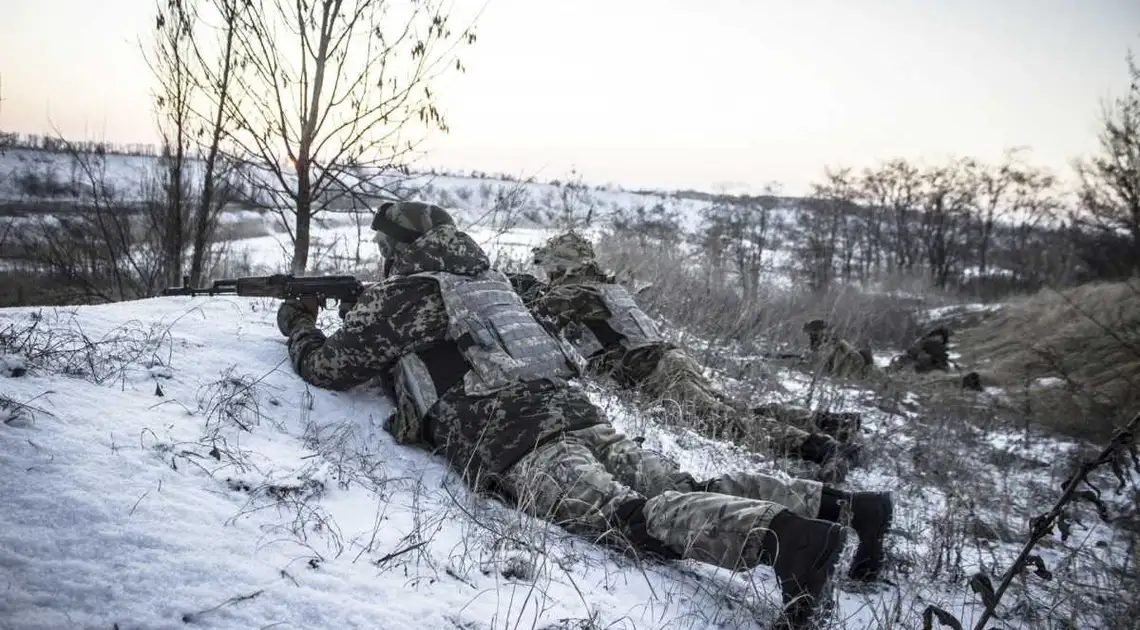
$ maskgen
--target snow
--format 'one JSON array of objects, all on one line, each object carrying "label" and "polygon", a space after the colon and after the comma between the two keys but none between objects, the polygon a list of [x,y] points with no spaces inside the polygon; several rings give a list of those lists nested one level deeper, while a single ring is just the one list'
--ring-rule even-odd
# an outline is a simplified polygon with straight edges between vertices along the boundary
[{"label": "snow", "polygon": [[[0,312],[0,327],[29,372],[0,381],[6,417],[0,427],[0,589],[0,627],[27,629],[76,627],[162,628],[189,624],[210,628],[430,628],[569,627],[559,621],[593,619],[599,628],[677,628],[764,627],[779,600],[769,568],[734,574],[695,563],[639,564],[469,492],[430,454],[396,444],[382,428],[392,404],[372,385],[338,393],[309,387],[293,374],[274,320],[276,304],[271,300],[231,297],[166,298],[66,309],[6,309]],[[588,385],[589,394],[617,425],[701,477],[739,469],[776,471],[780,464],[687,432],[663,429],[599,386]],[[976,616],[979,604],[958,585],[916,579],[882,591],[862,591],[847,585],[839,593],[838,628],[876,628],[893,605],[911,620],[931,601],[967,620]],[[871,443],[904,447],[916,418],[885,415],[859,403],[865,395],[853,389],[835,396],[868,413]],[[921,531],[951,498],[930,488],[901,495],[896,527]],[[903,489],[913,484],[885,465],[854,471],[851,484],[864,489]],[[896,554],[921,560],[935,553],[922,538],[895,540]],[[793,397],[811,385],[790,371],[780,379]],[[987,552],[1008,556],[1011,548],[981,551],[966,567],[983,566]],[[1019,456],[1036,457],[1056,443],[1044,441]],[[321,325],[335,329],[337,317],[325,313]],[[1017,439],[996,445],[1020,453]]]},{"label": "snow", "polygon": [[[694,231],[712,202],[680,196],[675,193],[646,191],[632,192],[609,186],[591,186],[578,182],[558,184],[529,180],[517,181],[498,176],[459,176],[417,173],[377,176],[372,185],[390,191],[414,194],[418,199],[448,207],[465,223],[504,223],[508,216],[512,224],[544,225],[554,221],[569,209],[578,217],[591,210],[599,221],[615,214],[629,214],[640,208],[648,210],[660,205],[677,214],[683,230]],[[139,202],[148,199],[160,176],[161,166],[156,158],[145,156],[83,154],[79,159],[69,153],[7,148],[0,156],[0,202],[13,201],[90,200],[97,186],[107,185],[105,200]],[[30,178],[46,191],[31,198],[21,181]],[[259,213],[247,210],[222,221],[230,222],[258,218]],[[191,173],[202,166],[197,160],[188,162]],[[260,203],[275,205],[275,199],[261,198]],[[262,177],[277,184],[267,172]]]},{"label": "snow", "polygon": [[[0,309],[0,497],[0,630],[74,627],[341,628],[681,628],[764,627],[779,601],[769,568],[736,574],[691,562],[636,563],[465,489],[437,457],[396,443],[382,428],[393,405],[374,385],[339,393],[310,387],[294,375],[274,321],[276,301],[227,296],[211,298],[165,298],[65,309]],[[870,460],[847,480],[850,488],[896,492],[896,524],[889,544],[895,584],[875,589],[841,583],[833,629],[921,627],[921,611],[933,603],[970,625],[983,608],[964,580],[977,569],[998,577],[1020,548],[1018,540],[966,537],[961,515],[1023,535],[1028,518],[1047,509],[1077,444],[994,425],[984,430],[923,406],[918,396],[907,392],[887,411],[871,392],[782,368],[765,388],[767,399],[863,412]],[[420,175],[423,199],[444,204],[499,265],[524,264],[532,248],[558,232],[556,221],[527,219],[527,210],[558,215],[563,188],[491,178]],[[1003,606],[1008,630],[1044,627],[1027,610],[1096,626],[1098,608],[1087,594],[1058,591],[1056,583],[1102,584],[1128,541],[1120,531],[1097,521],[1085,505],[1083,524],[1069,541],[1052,540],[1040,553],[1058,578],[1053,583],[1027,578]],[[743,468],[785,475],[793,462],[767,460],[741,448],[657,424],[603,384],[581,384],[619,428],[703,478]],[[276,273],[287,266],[291,241],[272,213],[236,209],[223,215],[224,225],[261,235],[230,242],[230,257],[248,261],[252,273]],[[357,216],[338,212],[321,215],[314,228],[313,267],[368,269],[379,261]],[[611,213],[662,203],[678,211],[690,232],[709,203],[664,193],[635,193],[609,187],[580,192],[577,201]],[[765,282],[787,285],[788,250],[766,252]],[[136,182],[143,163],[112,155],[107,162],[109,177]],[[998,305],[970,304],[931,309],[929,322],[956,314],[994,311]],[[668,333],[693,348],[709,342],[670,326]],[[0,158],[0,194],[13,172],[13,157]],[[483,211],[515,193],[503,217]],[[339,325],[334,313],[320,322],[328,331]],[[883,366],[893,355],[880,352],[875,362]],[[723,384],[729,375],[710,371]]]},{"label": "snow", "polygon": [[[391,403],[369,387],[338,394],[306,387],[286,364],[284,341],[273,323],[272,303],[232,297],[207,299],[164,298],[107,306],[44,311],[37,325],[53,346],[68,343],[82,359],[47,354],[28,376],[4,380],[4,396],[22,405],[19,421],[1,426],[0,580],[6,595],[0,606],[0,626],[16,628],[100,627],[167,628],[187,620],[206,627],[491,627],[572,618],[633,619],[633,628],[710,627],[743,614],[715,603],[721,597],[777,600],[763,569],[754,593],[746,576],[731,576],[699,566],[641,567],[465,491],[436,457],[397,444],[381,429]],[[0,328],[33,325],[37,309],[3,310]]]},{"label": "snow", "polygon": [[958,304],[938,307],[927,310],[924,317],[925,321],[938,321],[953,316],[965,315],[969,314],[992,313],[1000,311],[1002,307],[1002,304],[982,303],[972,303],[970,304]]}]

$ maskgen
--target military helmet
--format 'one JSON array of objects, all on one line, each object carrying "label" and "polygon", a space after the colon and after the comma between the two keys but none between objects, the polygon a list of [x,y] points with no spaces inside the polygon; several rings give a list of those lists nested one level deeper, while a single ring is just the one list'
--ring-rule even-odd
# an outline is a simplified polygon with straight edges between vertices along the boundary
[{"label": "military helmet", "polygon": [[443,225],[454,225],[454,221],[448,212],[437,205],[420,202],[408,201],[401,202],[388,201],[381,204],[374,216],[371,226],[375,232],[374,239],[385,257],[391,256],[400,245],[409,245],[433,228]]},{"label": "military helmet", "polygon": [[551,238],[543,245],[532,249],[533,263],[548,271],[567,271],[581,267],[595,260],[595,253],[590,241],[573,230]]},{"label": "military helmet", "polygon": [[819,333],[824,331],[829,327],[824,319],[814,319],[804,323],[803,328],[803,332],[808,333]]},{"label": "military helmet", "polygon": [[944,326],[938,326],[925,334],[923,338],[928,340],[938,338],[944,346],[949,343],[950,333],[949,329]]}]

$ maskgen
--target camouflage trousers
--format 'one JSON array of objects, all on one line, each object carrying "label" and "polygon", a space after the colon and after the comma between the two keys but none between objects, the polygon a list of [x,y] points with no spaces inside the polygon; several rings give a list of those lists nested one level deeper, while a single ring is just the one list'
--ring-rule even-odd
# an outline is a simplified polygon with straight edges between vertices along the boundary
[{"label": "camouflage trousers", "polygon": [[655,369],[641,385],[641,393],[654,397],[665,405],[667,415],[681,423],[699,429],[709,437],[734,439],[757,443],[774,452],[790,454],[798,453],[816,430],[812,411],[803,408],[780,405],[767,405],[756,412],[729,401],[702,373],[697,363],[684,350],[672,349],[663,354]]},{"label": "camouflage trousers", "polygon": [[819,373],[840,378],[871,379],[880,379],[884,374],[882,370],[874,364],[873,359],[870,355],[865,355],[851,344],[841,339],[835,339],[828,342],[816,352],[813,361],[816,369]]},{"label": "camouflage trousers", "polygon": [[606,423],[565,433],[563,438],[544,444],[520,460],[507,473],[501,485],[523,511],[556,524],[572,532],[599,538],[622,526],[619,510],[628,502],[647,498],[643,509],[647,533],[680,557],[711,563],[732,570],[751,568],[759,564],[762,540],[772,519],[784,509],[810,519],[819,514],[822,486],[819,482],[799,479],[783,480],[765,475],[745,472],[731,473],[700,483],[662,456],[642,448]]}]

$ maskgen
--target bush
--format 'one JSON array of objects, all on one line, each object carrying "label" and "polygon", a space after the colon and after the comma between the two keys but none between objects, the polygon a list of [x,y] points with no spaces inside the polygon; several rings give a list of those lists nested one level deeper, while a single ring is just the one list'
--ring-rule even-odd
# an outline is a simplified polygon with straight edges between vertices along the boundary
[{"label": "bush", "polygon": [[917,295],[896,291],[863,289],[853,285],[835,285],[820,293],[771,283],[760,285],[756,301],[747,302],[723,269],[715,268],[705,255],[687,253],[679,244],[661,240],[649,240],[630,235],[608,233],[597,244],[598,259],[625,283],[634,287],[649,285],[640,297],[643,304],[675,324],[714,341],[736,339],[754,343],[762,339],[776,348],[806,346],[806,338],[802,332],[802,323],[817,317],[827,319],[852,341],[865,346],[896,348],[910,342],[917,335],[920,310],[945,302],[948,298],[940,294]]},{"label": "bush", "polygon": [[1032,420],[1073,437],[1102,440],[1110,436],[1114,428],[1140,405],[1140,279],[1121,282],[1093,283],[1066,290],[1045,289],[1035,295],[1010,301],[1001,311],[975,327],[961,332],[958,343],[964,361],[983,369],[996,385],[1005,387],[1018,396],[1018,404]]}]

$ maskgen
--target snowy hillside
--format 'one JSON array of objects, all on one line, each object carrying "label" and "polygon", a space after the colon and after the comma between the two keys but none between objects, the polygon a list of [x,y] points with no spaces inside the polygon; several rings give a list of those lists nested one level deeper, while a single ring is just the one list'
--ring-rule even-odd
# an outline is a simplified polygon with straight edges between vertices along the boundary
[{"label": "snowy hillside", "polygon": [[[636,629],[766,627],[779,598],[770,569],[735,575],[691,562],[641,564],[466,491],[436,457],[396,444],[382,428],[392,405],[374,386],[338,393],[309,387],[293,374],[273,318],[278,304],[270,300],[224,297],[147,299],[100,306],[0,309],[0,628],[289,628]],[[968,584],[979,571],[996,583],[1027,539],[1028,523],[1052,505],[1078,457],[1094,447],[1061,440],[1001,420],[1010,403],[998,388],[971,399],[938,400],[908,392],[892,399],[768,363],[756,352],[766,339],[703,338],[694,331],[666,326],[685,345],[715,356],[726,372],[709,373],[731,389],[816,407],[863,412],[868,456],[843,487],[896,492],[896,520],[888,545],[890,584],[872,588],[840,583],[832,630],[918,628],[932,605],[973,626],[984,605]],[[711,203],[688,197],[487,178],[422,175],[414,179],[415,197],[447,206],[500,266],[525,264],[530,249],[561,228],[560,211],[597,211],[599,218],[663,205],[691,233]],[[1120,618],[1118,589],[1135,535],[1100,520],[1092,503],[1080,502],[1070,511],[1071,534],[1053,533],[1034,550],[1048,570],[1017,576],[1000,608],[1000,628],[1106,627],[1106,618]],[[674,458],[699,478],[737,469],[789,470],[791,462],[769,461],[734,447],[658,426],[605,383],[582,383],[619,428]],[[274,213],[246,208],[223,215],[223,275],[279,272],[288,265],[292,241]],[[378,264],[365,213],[329,212],[315,220],[309,271],[368,274]],[[65,163],[8,152],[0,161],[0,200],[19,201],[21,173],[40,172],[39,181],[80,181]],[[118,194],[129,200],[132,182],[146,182],[147,159],[110,156],[103,165]],[[793,286],[789,243],[767,243],[761,280],[767,286]],[[676,242],[669,251],[641,250],[642,263],[660,267],[693,265]],[[1135,508],[1126,495],[1102,494],[1113,514]],[[666,300],[719,303],[695,292]],[[51,231],[67,217],[34,216]],[[928,312],[926,325],[954,315],[946,310]],[[778,222],[792,223],[794,210],[775,211]],[[26,217],[14,216],[6,229],[19,231]],[[335,317],[322,317],[326,330],[339,325]],[[805,310],[788,311],[797,327]],[[884,363],[893,348],[877,348]],[[958,305],[957,311],[990,309]]]},{"label": "snowy hillside", "polygon": [[[694,229],[703,210],[710,206],[710,202],[663,192],[629,192],[614,186],[591,186],[581,182],[557,182],[517,181],[493,175],[463,176],[420,173],[408,177],[397,175],[379,177],[368,187],[384,195],[412,196],[455,210],[469,222],[501,221],[506,211],[519,215],[512,218],[525,224],[547,224],[571,206],[577,213],[593,212],[599,220],[641,208],[648,210],[660,204],[679,215],[686,229]],[[90,198],[94,186],[106,184],[112,198],[129,202],[145,200],[154,194],[162,166],[155,157],[144,156],[83,154],[79,159],[69,153],[9,148],[0,157],[0,202]],[[190,164],[191,177],[201,164],[193,160]],[[272,204],[272,199],[259,197],[258,202]]]},{"label": "snowy hillside", "polygon": [[[229,297],[157,299],[66,309],[21,308],[0,310],[0,349],[28,372],[0,380],[0,585],[0,629],[90,628],[459,628],[474,630],[501,628],[763,628],[773,613],[779,596],[770,569],[734,575],[689,561],[664,564],[634,562],[466,491],[436,457],[396,444],[381,428],[392,405],[372,386],[339,393],[309,387],[291,372],[271,300]],[[941,423],[911,407],[892,414],[877,410],[866,393],[831,386],[826,395],[867,413],[870,465],[851,474],[850,487],[897,492],[895,532],[890,541],[892,586],[869,590],[842,584],[833,628],[916,628],[925,607],[936,604],[969,624],[982,607],[963,582],[978,568],[997,575],[1016,552],[1026,516],[1053,497],[1072,446],[1036,436]],[[1040,551],[1055,580],[1027,576],[1005,606],[1004,628],[1039,628],[1048,619],[1071,617],[1078,627],[1096,627],[1097,609],[1061,582],[1101,583],[1125,539],[1087,512],[1075,536]],[[620,428],[673,457],[699,477],[738,468],[778,468],[724,444],[658,428],[604,387],[589,385],[590,393]],[[807,376],[788,370],[780,378],[792,397],[814,386]],[[324,314],[321,325],[335,329],[336,317]]]}]

